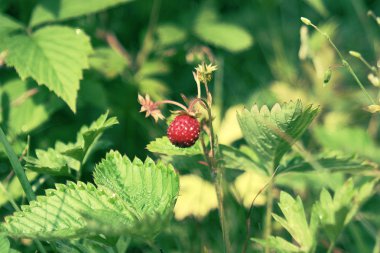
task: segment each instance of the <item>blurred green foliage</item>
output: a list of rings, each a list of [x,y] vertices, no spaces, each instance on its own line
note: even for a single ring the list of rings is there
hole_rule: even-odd
[[[288,148],[281,165],[284,173],[279,176],[274,187],[275,202],[280,201],[280,206],[274,204],[275,219],[281,223],[303,224],[302,229],[315,235],[312,225],[313,205],[318,205],[328,216],[321,227],[336,239],[335,248],[341,252],[380,252],[379,192],[375,185],[373,195],[366,192],[364,187],[372,183],[371,179],[377,176],[380,159],[380,116],[362,110],[369,104],[347,71],[341,67],[340,60],[327,40],[317,32],[304,26],[300,20],[301,16],[307,17],[323,31],[328,33],[350,63],[372,96],[378,101],[379,88],[374,77],[367,77],[371,71],[358,59],[347,54],[351,50],[357,51],[378,70],[380,50],[380,27],[374,18],[366,14],[370,10],[380,16],[380,2],[375,0],[312,0],[170,1],[166,0],[140,1],[111,0],[106,6],[99,1],[50,0],[0,0],[0,85],[1,125],[19,156],[38,156],[38,150],[52,150],[56,142],[75,143],[78,133],[83,125],[89,125],[107,111],[118,119],[119,124],[104,132],[81,167],[81,173],[75,175],[83,181],[92,182],[93,166],[102,159],[109,148],[118,150],[131,158],[136,156],[142,159],[158,150],[174,156],[160,157],[165,161],[171,162],[188,184],[198,188],[211,180],[205,166],[201,164],[197,147],[184,153],[170,147],[161,151],[159,143],[169,144],[166,139],[158,139],[166,133],[166,122],[155,123],[139,112],[137,93],[150,95],[153,100],[172,99],[181,101],[181,92],[190,98],[197,95],[191,72],[195,66],[203,61],[215,61],[219,68],[211,85],[216,113],[215,124],[219,130],[221,143],[229,146],[222,147],[227,170],[226,179],[234,188],[226,196],[227,213],[233,252],[241,252],[246,239],[247,200],[252,199],[259,189],[243,189],[246,181],[263,186],[264,176],[250,175],[250,169],[259,174],[258,161],[262,158],[244,144],[251,144],[249,138],[245,141],[237,123],[235,112],[244,105],[250,108],[255,103],[271,107],[278,102],[301,99],[304,105],[312,104],[319,105],[321,113],[297,143],[301,151]],[[128,247],[128,252],[157,252],[156,246],[166,252],[223,252],[222,237],[215,202],[202,200],[192,203],[194,213],[182,211],[180,217],[157,238],[153,247],[138,241],[120,241],[120,249]],[[9,200],[10,195],[19,204],[26,203],[20,188],[1,147],[0,174],[0,221],[15,210]],[[323,235],[315,242],[310,239],[301,243],[299,231],[288,231],[275,221],[272,234],[284,238],[287,247],[326,252],[331,238]],[[37,193],[72,178],[69,172],[59,177],[45,172],[40,174],[30,173],[28,177]],[[339,229],[330,224],[333,215],[346,208],[350,204],[338,202],[337,197],[349,183],[352,190],[345,201],[361,200],[354,205],[356,217],[341,221]],[[264,224],[265,198],[255,205],[251,223],[251,237],[262,238]],[[10,247],[24,252],[35,252],[35,247],[30,240],[11,240]],[[63,76],[69,73],[70,79],[60,79],[59,86],[37,85],[51,79],[47,71],[60,73],[63,68]],[[41,35],[23,51],[15,39],[26,26],[22,39],[27,41],[30,34]],[[298,157],[306,149],[325,170],[312,170],[313,164]],[[26,56],[37,60],[47,53],[54,62],[43,61],[31,67],[24,60]],[[247,252],[263,252],[260,245],[250,240]],[[292,207],[293,213],[284,213],[286,221],[279,216],[286,202]],[[0,249],[9,249],[9,243],[0,232]],[[82,244],[96,252],[106,252],[84,240]],[[42,41],[44,45],[37,56],[31,53]],[[205,187],[204,196],[213,196],[212,187]],[[73,49],[80,41],[84,49],[77,52]],[[62,37],[52,48],[54,34]],[[202,195],[189,190],[193,199]],[[60,66],[68,58],[71,64]],[[344,184],[351,175],[353,181]],[[164,112],[168,116],[170,108],[166,108]],[[81,39],[73,35],[80,32]],[[326,86],[326,70],[329,80]],[[31,77],[21,81],[20,77]],[[293,238],[297,244],[290,244]]]

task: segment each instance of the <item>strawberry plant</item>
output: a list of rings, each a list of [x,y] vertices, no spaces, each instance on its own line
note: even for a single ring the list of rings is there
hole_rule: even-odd
[[[130,253],[149,252],[266,252],[301,252],[305,253],[334,252],[380,252],[379,188],[380,92],[379,2],[359,0],[335,1],[310,0],[300,1],[210,1],[48,0],[2,0],[0,6],[0,252]]]

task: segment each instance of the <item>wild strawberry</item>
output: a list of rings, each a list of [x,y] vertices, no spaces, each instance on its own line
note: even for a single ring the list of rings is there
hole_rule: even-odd
[[[200,124],[197,119],[191,116],[186,114],[182,114],[175,117],[169,126],[167,131],[167,135],[172,144],[178,147],[183,148],[189,147],[193,145],[198,140],[200,132]]]

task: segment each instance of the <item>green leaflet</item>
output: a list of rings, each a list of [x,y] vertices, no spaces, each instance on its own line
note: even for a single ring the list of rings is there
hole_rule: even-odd
[[[23,26],[19,23],[8,16],[3,14],[0,14],[0,35],[3,35],[13,31],[19,30],[23,28]]]
[[[267,106],[263,106],[260,110],[256,104],[249,110],[245,109],[240,113],[238,113],[238,120],[245,139],[250,146],[255,151],[262,162],[262,164],[266,164],[272,169],[276,168],[284,154],[290,150],[292,145],[303,133],[318,113],[319,109],[314,107],[311,105],[303,109],[300,99],[295,102],[284,103],[280,106],[279,104],[274,105],[270,111]]]
[[[136,158],[132,161],[115,151],[111,151],[106,156],[95,168],[94,177],[97,186],[90,183],[77,182],[77,183],[69,182],[65,185],[56,183],[56,190],[50,189],[46,191],[46,196],[39,196],[27,206],[22,206],[22,211],[16,212],[11,216],[6,217],[3,226],[11,237],[24,237],[50,240],[94,236],[98,234],[113,235],[127,234],[150,239],[157,235],[165,223],[171,216],[176,199],[178,195],[179,185],[178,176],[172,167],[160,163],[156,164],[149,158],[144,162]]]
[[[312,252],[316,244],[316,235],[318,223],[318,218],[315,206],[313,207],[310,222],[308,224],[306,217],[302,201],[299,196],[295,200],[287,192],[281,192],[279,206],[284,216],[284,218],[277,215],[273,214],[273,218],[278,222],[287,230],[297,244],[297,245],[289,242],[280,237],[275,237],[273,236],[269,237],[269,244],[271,248],[279,250],[279,252]],[[253,240],[262,245],[266,245],[266,240],[255,239]]]
[[[158,138],[147,145],[147,148],[150,152],[157,153],[164,155],[168,155],[173,156],[175,155],[180,156],[194,155],[203,154],[201,146],[199,141],[195,143],[195,145],[191,147],[187,148],[181,148],[177,147],[170,143],[170,141],[167,136],[160,138]]]
[[[82,79],[82,71],[89,67],[88,61],[88,57],[92,50],[89,38],[79,29],[74,29],[62,26],[49,26],[40,29],[30,35],[24,34],[19,34],[6,37],[1,44],[4,44],[3,49],[7,50],[6,64],[15,68],[21,79],[32,78],[40,85],[45,85],[59,97],[63,99],[69,106],[72,111],[76,112],[76,100],[79,87],[79,80]]]
[[[80,170],[80,166],[85,160],[91,150],[91,148],[98,140],[105,130],[118,123],[117,119],[114,117],[108,118],[108,112],[99,117],[96,121],[92,123],[89,127],[85,126],[82,127],[77,136],[77,142],[65,144],[61,142],[57,142],[54,149],[50,148],[47,150],[36,150],[36,158],[32,157],[26,157],[23,159],[27,162],[26,167],[32,170],[52,174],[69,174],[70,169]]]
[[[200,10],[193,29],[196,36],[202,40],[210,44],[224,49],[231,52],[236,53],[247,49],[251,47],[254,41],[252,35],[243,28],[237,25],[232,23],[228,23],[219,21],[215,11],[205,6]]]
[[[70,0],[41,0],[38,4],[33,11],[30,23],[30,26],[35,26],[46,22],[63,20],[97,12],[113,6],[131,1],[132,0],[88,0],[84,1]]]

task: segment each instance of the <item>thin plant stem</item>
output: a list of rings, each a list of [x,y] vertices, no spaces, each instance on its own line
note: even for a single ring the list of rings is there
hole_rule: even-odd
[[[213,120],[211,106],[208,105],[207,101],[204,101],[204,99],[197,99],[197,102],[201,102],[206,108],[208,115],[208,121],[210,145],[210,150],[207,150],[204,144],[202,146],[204,155],[212,174],[215,188],[217,196],[219,215],[223,237],[224,244],[224,248],[226,253],[231,253],[231,246],[229,236],[229,229],[227,224],[225,211],[224,206],[224,199],[223,180],[224,182],[223,175],[223,168],[218,165],[217,158],[217,148],[218,144],[217,143],[216,138],[213,127],[212,118]]]
[[[331,253],[333,251],[335,244],[335,242],[331,242],[331,243],[328,249],[327,253]]]
[[[328,34],[320,30],[317,26],[310,22],[309,26],[310,25],[311,26],[322,35],[327,39],[330,44],[334,49],[338,55],[343,65],[348,71],[354,79],[360,88],[367,97],[371,104],[376,104],[372,97],[369,94],[362,83],[361,82],[354,71],[353,70],[351,66],[346,59],[345,59],[340,51],[333,42]]]
[[[4,147],[7,155],[14,171],[16,175],[19,180],[29,202],[30,201],[35,200],[36,197],[33,191],[30,183],[27,178],[24,170],[16,155],[6,137],[1,127],[0,130],[0,141]]]
[[[156,25],[158,21],[160,8],[161,4],[161,0],[153,0],[153,4],[151,12],[150,17],[148,28],[146,35],[144,38],[143,45],[136,58],[136,65],[137,69],[141,67],[145,61],[148,55],[152,48],[153,38],[154,32],[156,28]]]
[[[188,110],[185,106],[177,102],[169,100],[161,100],[163,101],[156,102],[156,104],[157,106],[163,104],[170,104],[175,105],[181,108],[186,111]]]
[[[271,234],[272,228],[272,221],[273,201],[273,185],[274,185],[273,181],[271,181],[268,186],[267,193],[267,202],[265,218],[264,238],[267,242],[265,246],[265,253],[269,253],[270,252],[270,248],[268,243],[268,239]]]
[[[365,57],[360,56],[359,59],[367,68],[375,74],[378,74],[378,72],[376,68],[376,67],[373,66],[369,64],[369,62],[365,59],[363,58]]]
[[[0,128],[0,141],[4,147],[9,160],[15,173],[15,174],[19,180],[29,202],[36,199],[36,197],[32,189],[32,187],[26,176],[25,172],[21,164],[6,137],[1,127]],[[35,240],[34,242],[36,246],[41,253],[46,253],[46,251],[40,241]]]

